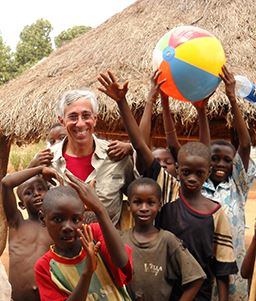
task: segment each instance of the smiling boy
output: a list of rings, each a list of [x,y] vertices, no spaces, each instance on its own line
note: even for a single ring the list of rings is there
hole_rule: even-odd
[[[170,299],[173,286],[177,282],[183,286],[184,292],[181,298],[184,301],[193,300],[199,289],[205,277],[205,275],[199,264],[177,238],[171,233],[167,231],[157,229],[154,225],[155,218],[161,207],[161,190],[159,185],[153,180],[149,178],[139,178],[130,184],[128,188],[128,193],[129,207],[135,221],[135,225],[133,229],[121,234],[123,241],[131,247],[133,251],[133,257],[134,273],[132,281],[128,285],[128,290],[133,300],[138,300],[165,301]]]

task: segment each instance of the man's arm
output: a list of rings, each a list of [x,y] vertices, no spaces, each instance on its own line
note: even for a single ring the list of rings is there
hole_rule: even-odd
[[[249,161],[251,142],[250,135],[240,109],[238,106],[236,99],[235,90],[235,79],[233,74],[229,72],[227,68],[224,65],[222,69],[224,75],[220,74],[220,76],[225,84],[226,94],[229,99],[231,105],[233,116],[233,124],[235,129],[236,129],[238,136],[239,143],[238,152],[242,160],[245,169],[247,172]]]
[[[129,136],[129,138],[139,157],[139,159],[143,161],[147,168],[148,168],[152,165],[154,158],[152,153],[150,149],[145,142],[139,128],[137,123],[127,103],[125,96],[128,90],[128,82],[121,86],[116,80],[113,74],[108,70],[108,75],[100,74],[99,81],[102,84],[103,88],[99,88],[99,90],[107,95],[117,102],[119,108],[120,114],[122,118]]]

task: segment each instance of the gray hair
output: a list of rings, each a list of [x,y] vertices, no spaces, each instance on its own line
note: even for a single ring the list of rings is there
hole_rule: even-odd
[[[57,112],[58,116],[62,117],[63,119],[64,115],[64,111],[66,106],[68,106],[74,102],[81,98],[85,98],[90,101],[92,108],[92,112],[95,114],[99,113],[98,112],[98,102],[96,96],[92,91],[88,90],[72,90],[65,92],[62,96],[57,103]]]

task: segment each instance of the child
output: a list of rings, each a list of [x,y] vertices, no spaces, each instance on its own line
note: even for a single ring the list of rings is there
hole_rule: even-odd
[[[101,74],[98,79],[104,88],[100,88],[98,89],[112,98],[117,102],[120,112],[129,135],[129,137],[139,157],[144,163],[146,168],[152,171],[151,177],[155,178],[159,184],[160,183],[164,193],[163,198],[164,204],[175,200],[177,198],[173,198],[173,188],[178,189],[179,184],[175,178],[170,176],[160,165],[154,158],[150,150],[143,139],[141,139],[141,135],[136,122],[130,110],[125,98],[128,88],[128,81],[121,87],[117,82],[115,78],[111,72],[108,72],[108,75]],[[209,215],[209,220],[213,221],[212,216],[216,209],[216,216],[220,216],[219,221],[222,221],[217,224],[221,231],[225,232],[226,230],[229,236],[229,225],[226,220],[226,216],[220,208],[220,205],[202,197],[200,193],[201,187],[209,175],[210,171],[210,164],[209,159],[210,157],[208,148],[202,144],[198,144],[207,148],[208,158],[202,158],[204,162],[198,162],[203,164],[203,169],[204,173],[202,176],[202,171],[199,164],[197,167],[201,178],[200,187],[198,187],[197,196],[199,196],[199,200],[203,200],[204,213],[210,210],[213,213]],[[213,255],[220,261],[228,260],[230,264],[227,264],[228,268],[225,275],[224,279],[219,278],[219,286],[224,289],[220,289],[220,296],[225,298],[223,300],[227,300],[228,275],[236,272],[237,270],[232,251],[232,241],[229,241],[226,254],[228,258],[220,258],[219,252],[220,248],[218,244],[215,250],[211,249],[211,255]],[[211,292],[209,288],[206,299],[201,300],[210,300],[209,296]],[[213,229],[206,228],[211,234],[213,237]],[[201,205],[198,206],[198,199],[195,206],[201,208]],[[218,269],[219,265],[218,264],[213,268]],[[195,156],[200,159],[199,155]],[[196,237],[201,238],[198,234]],[[195,256],[196,260],[199,256]],[[221,263],[219,267],[223,267]],[[194,253],[189,249],[192,254]]]
[[[2,180],[2,197],[4,209],[9,229],[9,256],[10,260],[9,273],[9,280],[12,286],[12,298],[16,301],[40,301],[38,290],[35,283],[33,267],[38,258],[48,249],[51,241],[46,230],[42,228],[38,219],[38,212],[41,207],[44,196],[48,189],[47,184],[43,178],[37,175],[40,174],[47,178],[59,178],[55,171],[45,167],[39,166],[39,167],[27,169],[7,175]],[[14,190],[18,185],[17,193],[20,199],[18,204],[21,209],[26,209],[28,214],[28,219],[24,219],[20,211],[18,210]]]
[[[164,301],[169,300],[174,283],[178,281],[184,286],[184,292],[181,300],[193,300],[203,281],[205,275],[199,264],[177,238],[170,232],[158,229],[154,227],[154,220],[161,207],[161,190],[159,185],[153,180],[149,178],[139,178],[130,184],[128,188],[128,197],[130,209],[135,221],[135,225],[133,229],[123,233],[121,236],[124,242],[132,248],[133,254],[133,259],[134,273],[132,281],[128,285],[128,290],[133,299],[151,300]]]
[[[233,116],[233,123],[237,133],[239,143],[237,151],[229,142],[221,140],[211,142],[212,163],[212,171],[210,176],[204,185],[202,191],[203,195],[213,200],[220,202],[224,209],[229,219],[231,225],[233,241],[233,245],[238,267],[240,270],[245,253],[245,206],[248,192],[256,171],[256,167],[252,160],[249,160],[250,152],[250,136],[246,125],[236,100],[235,91],[235,80],[233,74],[229,72],[225,66],[223,68],[223,76],[220,75],[225,83],[226,93],[229,99]],[[235,301],[240,300],[247,301],[247,285],[246,281],[242,279],[241,274],[233,275],[230,280],[230,300]]]
[[[255,260],[256,256],[256,224],[255,222],[254,229],[254,235],[251,242],[246,254],[242,263],[241,272],[242,277],[246,279],[248,279],[250,289],[249,300],[250,301],[255,301],[256,299],[256,264]]]
[[[66,174],[70,181],[71,186],[65,186],[54,188],[48,191],[45,197],[40,217],[42,224],[47,227],[49,233],[54,242],[54,244],[48,252],[39,259],[35,266],[36,281],[38,285],[41,299],[41,301],[58,301],[67,300],[84,301],[88,295],[88,300],[130,300],[130,299],[123,285],[127,283],[132,277],[131,260],[130,248],[124,246],[118,233],[111,221],[105,208],[99,200],[91,187],[72,175]],[[91,279],[88,291],[83,287],[89,282],[85,274],[87,263],[87,255],[85,251],[82,247],[77,232],[83,224],[84,218],[85,207],[95,213],[98,219],[98,223],[90,225],[94,239],[100,243],[98,263],[96,271],[91,275]]]
[[[28,167],[34,167],[42,165],[48,166],[50,165],[53,158],[53,154],[50,148],[51,147],[60,142],[66,137],[66,131],[64,127],[59,123],[54,123],[56,124],[53,124],[49,131],[49,133],[46,140],[47,140],[47,149],[45,149],[36,154],[34,158],[30,162]]]
[[[8,280],[8,279],[5,268],[0,259],[0,300],[3,301],[10,301],[11,299],[11,286]],[[6,243],[7,231],[7,224],[1,198],[0,199],[0,256],[1,256],[5,248]]]
[[[219,300],[228,300],[228,295],[229,275],[237,272],[237,269],[233,252],[232,238],[227,218],[219,203],[212,201],[201,194],[201,188],[204,182],[209,177],[211,157],[209,148],[203,144],[198,142],[191,142],[182,146],[178,154],[178,166],[177,173],[179,177],[181,186],[180,191],[180,198],[170,203],[164,205],[160,213],[156,224],[162,228],[172,232],[178,237],[184,241],[188,249],[197,260],[205,272],[207,277],[195,300],[210,300],[212,291],[212,275],[216,276],[219,293]],[[176,286],[175,297],[179,296],[181,290]]]
[[[166,81],[164,79],[158,83],[158,79],[161,73],[161,70],[156,70],[153,74],[151,78],[151,88],[147,100],[145,104],[145,108],[139,126],[144,139],[148,146],[151,144],[150,139],[151,134],[152,116],[153,107],[159,94],[160,94],[161,98],[162,113],[166,140],[168,148],[156,148],[153,152],[154,157],[167,172],[176,177],[176,173],[175,164],[177,161],[177,154],[180,147],[181,146],[178,139],[174,122],[171,113],[169,105],[169,99],[167,95],[163,93],[160,89],[161,85]],[[210,136],[208,122],[206,115],[206,105],[211,95],[202,101],[197,102],[193,103],[198,115],[199,131],[199,141],[209,146]]]
[[[56,123],[51,126],[49,133],[47,137],[47,141],[48,147],[51,147],[57,143],[61,142],[66,136],[66,130],[60,123]]]

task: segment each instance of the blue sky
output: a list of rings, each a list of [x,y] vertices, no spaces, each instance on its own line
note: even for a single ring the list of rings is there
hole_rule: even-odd
[[[62,31],[76,25],[84,25],[94,27],[98,26],[113,15],[121,11],[126,7],[135,2],[135,0],[63,0],[45,0],[41,1],[35,0],[6,0],[1,3],[0,16],[0,32],[5,44],[9,45],[14,51],[19,38],[20,33],[26,25],[30,25],[40,18],[47,19],[52,24],[53,28],[52,37],[57,36]]]

